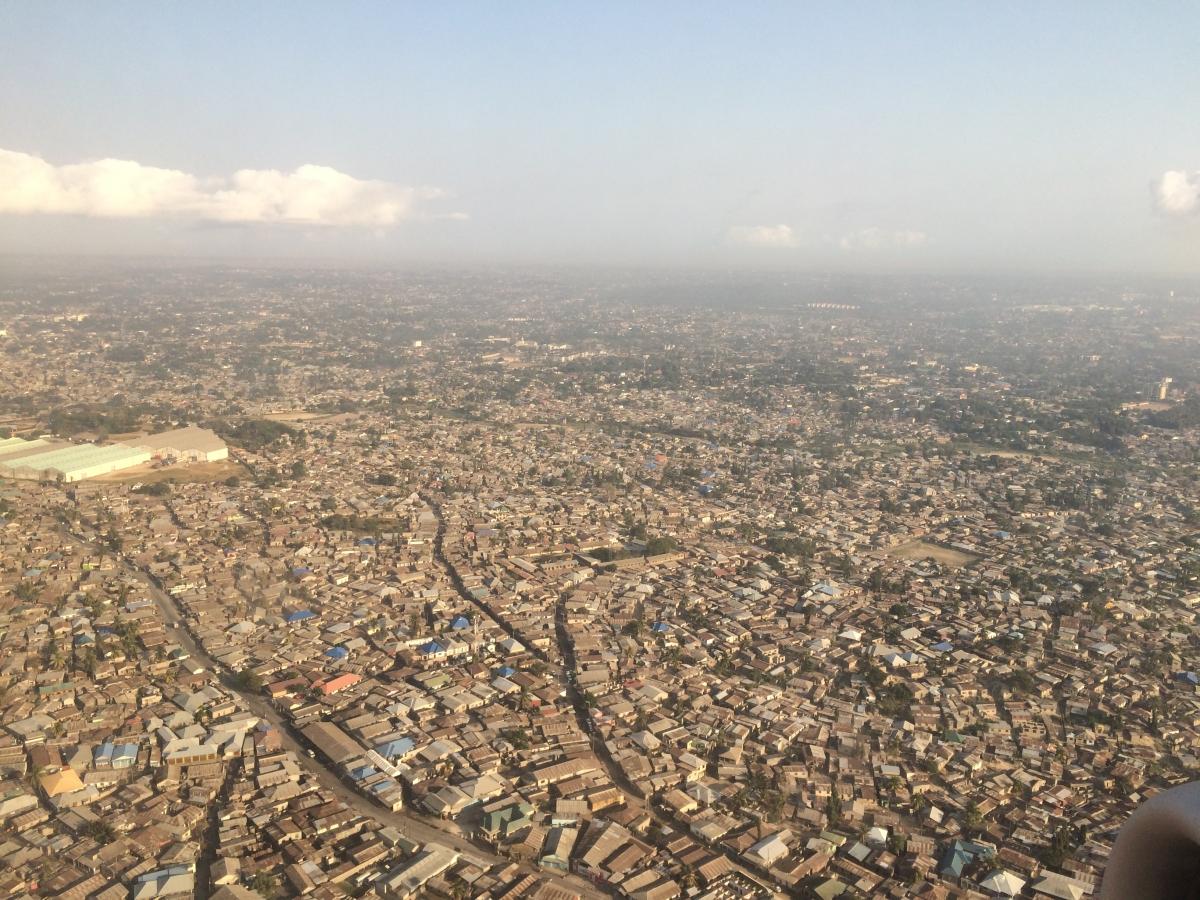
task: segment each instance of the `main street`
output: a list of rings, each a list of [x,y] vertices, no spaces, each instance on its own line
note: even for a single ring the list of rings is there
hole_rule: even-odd
[[[250,712],[273,725],[279,734],[284,748],[293,752],[303,769],[315,778],[322,787],[360,815],[394,827],[409,839],[422,843],[437,843],[455,850],[468,860],[475,861],[483,868],[508,862],[507,859],[477,845],[460,834],[454,834],[426,820],[409,811],[392,811],[375,803],[353,789],[333,770],[312,756],[292,723],[264,698],[241,688],[231,672],[218,664],[205,652],[192,633],[177,604],[150,575],[132,563],[120,552],[116,556],[123,571],[144,586],[148,597],[152,599],[175,640],[196,663],[215,673],[226,691],[239,697]],[[599,900],[607,895],[585,880],[576,876],[555,875],[537,870],[538,874],[561,889]],[[98,553],[109,552],[91,540],[64,528],[63,535]]]
[[[678,827],[645,800],[624,771],[612,758],[607,748],[594,729],[585,699],[576,682],[577,670],[573,644],[565,624],[565,594],[560,594],[554,613],[556,641],[560,663],[555,663],[548,654],[530,646],[529,651],[557,672],[560,684],[572,705],[579,726],[588,736],[593,756],[605,770],[612,783],[621,791],[626,805],[631,809],[647,813],[655,824],[661,827]],[[466,589],[458,575],[445,558],[443,542],[445,527],[440,505],[433,498],[423,494],[422,498],[434,512],[439,524],[434,545],[434,557],[445,569],[452,582],[462,597],[499,624],[515,639],[520,638],[487,604],[479,600]],[[783,896],[777,886],[770,885],[762,877],[747,869],[737,854],[723,846],[717,846],[716,851],[722,853],[731,863],[737,872],[777,896]]]

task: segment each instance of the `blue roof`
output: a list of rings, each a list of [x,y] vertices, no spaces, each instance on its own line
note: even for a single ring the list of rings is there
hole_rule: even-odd
[[[988,849],[974,842],[955,839],[952,844],[948,846],[939,863],[938,870],[940,874],[950,874],[955,877],[961,876],[965,868],[977,857],[987,853]]]
[[[462,630],[470,627],[471,624],[470,619],[465,616],[460,615],[455,618],[454,619],[451,624],[451,628],[457,630]]]
[[[349,655],[349,651],[344,646],[333,646],[325,651],[325,656],[335,659],[344,659]]]
[[[374,538],[368,537],[364,537],[359,540],[358,545],[375,546],[376,542]]]
[[[429,654],[443,652],[445,648],[436,641],[432,640],[418,648],[424,653]]]
[[[946,641],[942,641],[933,645],[931,649],[941,652],[948,652],[953,649],[952,645]]]
[[[403,737],[381,743],[375,747],[375,751],[387,759],[392,759],[403,756],[411,752],[415,747],[415,743],[409,738]]]
[[[656,633],[667,633],[670,629],[670,625],[664,622],[657,622],[652,626],[652,630]]]
[[[311,573],[311,568],[306,566],[298,566],[292,568],[292,575],[299,576]]]
[[[292,612],[285,616],[285,621],[288,623],[292,623],[305,620],[311,618],[315,615],[312,611],[304,609]]]
[[[504,665],[497,670],[497,674],[501,677],[507,678],[514,674],[516,674],[517,670],[510,666]]]
[[[939,873],[959,877],[974,857],[958,848],[957,844],[951,846],[943,856],[939,864]]]

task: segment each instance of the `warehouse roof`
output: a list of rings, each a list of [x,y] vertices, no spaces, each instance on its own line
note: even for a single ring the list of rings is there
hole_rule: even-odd
[[[187,427],[171,430],[128,441],[128,446],[145,447],[155,450],[164,448],[182,451],[193,450],[207,452],[217,451],[226,448],[226,444],[214,431],[196,426]]]
[[[131,460],[141,456],[146,456],[146,451],[120,445],[100,446],[93,444],[79,444],[56,448],[22,457],[9,463],[14,468],[27,468],[33,470],[42,470],[51,469],[66,472],[102,464]]]
[[[335,764],[343,763],[365,753],[365,749],[335,724],[327,722],[319,722],[304,727],[301,732],[312,744]]]
[[[45,439],[39,438],[31,440],[26,440],[19,438],[11,438],[0,441],[0,460],[11,462],[18,458],[62,446],[63,444],[53,444]]]

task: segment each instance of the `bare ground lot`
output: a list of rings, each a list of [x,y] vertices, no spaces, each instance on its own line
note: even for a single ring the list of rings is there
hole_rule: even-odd
[[[259,418],[270,421],[285,422],[295,422],[316,421],[334,418],[334,414],[329,413],[311,412],[300,410],[296,410],[261,414]]]
[[[232,476],[243,478],[249,477],[248,469],[230,458],[222,461],[184,465],[179,465],[156,469],[146,465],[120,471],[88,480],[96,482],[129,483],[138,482],[145,484],[163,482],[188,483],[210,483],[224,480]]]
[[[980,558],[976,555],[944,547],[921,540],[913,540],[887,550],[887,555],[900,559],[919,560],[931,558],[940,564],[952,568],[960,568],[975,562]]]
[[[1038,459],[1053,463],[1060,463],[1066,461],[1063,456],[1049,453],[1031,452],[999,448],[994,448],[981,445],[970,445],[970,451],[979,456],[994,456],[1004,459],[1019,459],[1025,461],[1030,461]]]

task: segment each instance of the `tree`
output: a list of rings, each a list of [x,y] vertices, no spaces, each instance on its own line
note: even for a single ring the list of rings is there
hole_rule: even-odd
[[[877,599],[881,596],[884,584],[884,574],[882,568],[876,568],[872,570],[870,577],[870,587]]]
[[[40,590],[38,583],[32,580],[27,579],[20,582],[13,591],[16,597],[24,602],[30,602],[37,598]]]
[[[1078,844],[1078,834],[1068,825],[1064,824],[1058,827],[1053,834],[1050,845],[1039,855],[1044,865],[1053,868],[1060,868],[1065,860]]]
[[[655,556],[672,552],[678,547],[678,543],[673,537],[667,536],[657,536],[647,541],[646,546],[646,556]]]
[[[115,840],[117,835],[112,825],[103,819],[101,819],[88,823],[83,830],[84,834],[100,844],[108,844]]]
[[[772,822],[776,822],[780,821],[786,801],[784,795],[778,791],[773,790],[767,792],[764,797],[764,803],[767,819]]]
[[[134,493],[150,496],[161,497],[169,495],[171,490],[170,486],[165,482],[153,482],[155,483],[144,484],[134,489]]]
[[[278,891],[278,883],[275,878],[265,871],[258,871],[251,878],[248,883],[249,888],[258,893],[268,900],[273,900]]]
[[[262,690],[264,685],[261,676],[249,669],[242,669],[235,677],[238,686],[245,690],[256,692]]]
[[[840,796],[835,787],[831,792],[826,805],[826,816],[828,827],[835,827],[840,820],[842,811],[842,804]]]
[[[963,820],[963,825],[966,830],[974,832],[981,829],[984,821],[976,803],[972,800],[967,805],[964,811]]]
[[[502,732],[503,735],[517,751],[528,749],[530,745],[530,740],[527,733],[522,728],[512,728]]]

